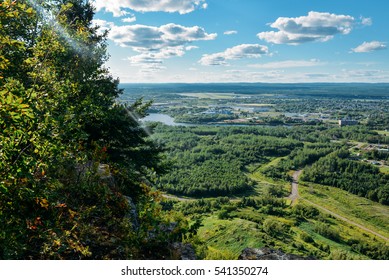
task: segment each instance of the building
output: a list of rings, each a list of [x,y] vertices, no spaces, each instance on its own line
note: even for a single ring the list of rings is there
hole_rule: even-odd
[[[340,127],[345,126],[357,125],[358,123],[358,121],[354,120],[339,120],[338,122]]]

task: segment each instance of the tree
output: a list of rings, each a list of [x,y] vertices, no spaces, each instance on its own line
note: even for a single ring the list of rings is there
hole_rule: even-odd
[[[148,135],[133,116],[143,116],[149,105],[139,101],[131,105],[118,104],[115,99],[122,93],[118,86],[119,81],[113,78],[104,66],[108,56],[106,52],[106,33],[100,34],[97,27],[92,26],[93,8],[86,0],[16,1],[4,0],[0,5],[0,167],[0,259],[70,259],[91,258],[95,259],[114,258],[140,258],[145,255],[142,248],[145,244],[163,246],[171,239],[178,236],[156,230],[166,238],[162,244],[155,233],[155,239],[149,238],[150,228],[158,229],[170,220],[160,215],[159,196],[151,192],[149,185],[153,172],[162,170],[160,148],[148,139]],[[128,214],[131,207],[136,207],[140,224],[137,228]],[[101,163],[109,167],[108,174],[101,174]]]

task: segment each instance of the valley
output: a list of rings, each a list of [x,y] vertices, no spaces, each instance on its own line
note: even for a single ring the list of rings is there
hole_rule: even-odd
[[[150,111],[151,119],[145,119],[145,123],[152,132],[152,139],[166,150],[165,155],[170,167],[165,174],[157,177],[153,187],[165,197],[163,204],[164,211],[180,213],[189,219],[191,234],[185,238],[193,245],[199,258],[208,259],[237,259],[245,248],[269,247],[306,258],[323,259],[388,259],[389,215],[389,178],[387,173],[389,136],[386,131],[389,108],[389,99],[384,95],[368,99],[362,93],[357,97],[348,95],[341,89],[337,94],[321,93],[314,97],[315,93],[308,91],[306,95],[294,92],[243,93],[213,92],[211,86],[207,92],[164,93],[150,89],[146,92],[124,94],[125,98],[141,98],[154,101]],[[340,124],[339,120],[353,120],[354,122]],[[376,115],[383,123],[377,123]]]

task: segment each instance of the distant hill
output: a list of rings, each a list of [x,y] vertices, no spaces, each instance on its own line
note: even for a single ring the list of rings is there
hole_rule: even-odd
[[[349,98],[352,96],[356,98],[369,99],[385,99],[389,98],[389,83],[313,83],[237,83],[198,83],[192,84],[182,83],[150,84],[140,83],[128,84],[124,83],[119,85],[127,93],[189,93],[205,92],[216,93],[256,94],[283,94],[300,96],[331,97],[335,96]]]

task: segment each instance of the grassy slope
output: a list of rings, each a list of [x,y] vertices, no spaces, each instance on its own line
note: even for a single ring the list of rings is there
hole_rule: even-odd
[[[373,202],[370,200],[354,195],[340,189],[309,183],[300,184],[299,185],[299,190],[300,196],[307,199],[352,221],[360,224],[389,238],[389,207]]]
[[[256,223],[240,219],[225,220],[221,220],[214,216],[209,216],[203,222],[203,227],[201,227],[198,233],[201,241],[205,242],[208,251],[205,259],[237,259],[243,249],[248,247],[257,248],[263,246],[261,235],[256,227]]]
[[[290,214],[291,207],[287,209],[289,214],[283,217],[278,217],[262,214],[251,208],[244,208],[230,214],[234,217],[228,220],[220,220],[214,215],[205,218],[198,234],[200,238],[205,244],[207,248],[206,259],[236,259],[245,247],[259,247],[268,245],[286,252],[301,255],[309,255],[316,254],[316,258],[337,258],[338,254],[346,253],[348,259],[369,259],[366,256],[353,252],[347,242],[352,239],[358,239],[373,242],[380,239],[346,222],[332,217],[326,213],[321,214],[341,236],[341,242],[335,242],[315,232],[314,228],[318,221],[310,219],[302,223],[297,223]],[[342,190],[325,186],[315,185],[313,194],[311,188],[300,183],[299,188],[300,196],[320,205],[348,219],[364,226],[385,236],[389,236],[389,207],[371,201],[351,194]],[[252,166],[247,169],[252,172],[247,176],[258,182],[256,196],[260,195],[269,185],[279,184],[287,187],[288,183],[265,177],[259,170],[267,166],[277,164],[280,158],[276,158],[264,166]],[[269,217],[291,226],[286,239],[272,238],[269,242],[269,238],[261,229],[262,221]],[[313,242],[306,242],[300,237],[306,233],[313,238]],[[323,249],[328,246],[330,250],[330,254]],[[308,204],[300,199],[299,204]]]

